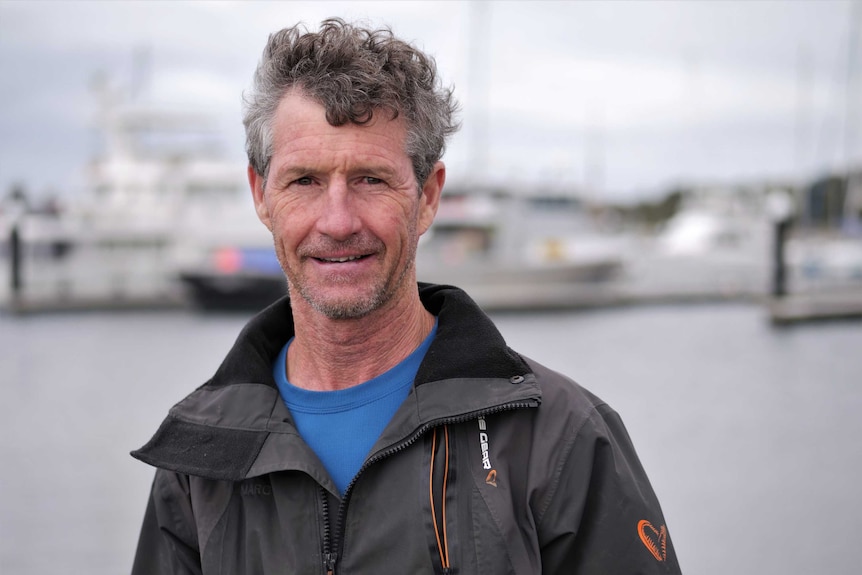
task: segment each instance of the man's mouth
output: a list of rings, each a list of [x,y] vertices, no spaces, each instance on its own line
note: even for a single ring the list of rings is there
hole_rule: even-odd
[[[352,255],[354,256],[333,257],[329,258],[325,257],[315,257],[316,260],[326,263],[343,263],[348,262],[355,261],[369,257],[366,255]]]

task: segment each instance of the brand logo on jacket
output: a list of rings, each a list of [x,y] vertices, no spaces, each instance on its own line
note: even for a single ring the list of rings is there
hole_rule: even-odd
[[[268,496],[272,494],[272,486],[258,483],[250,484],[243,483],[241,486],[241,492],[243,496]]]
[[[496,470],[492,469],[491,469],[487,475],[485,481],[486,484],[491,485],[495,487],[497,487],[496,479],[497,475],[497,474]]]
[[[491,463],[489,451],[489,437],[487,431],[487,426],[485,418],[481,417],[478,419],[480,450],[481,448],[483,470],[489,470],[485,482],[490,485],[497,487],[496,479],[497,477],[497,473]]]
[[[667,542],[667,528],[662,524],[658,530],[648,520],[641,520],[638,524],[638,532],[640,539],[657,561],[665,561],[667,554],[666,550]]]

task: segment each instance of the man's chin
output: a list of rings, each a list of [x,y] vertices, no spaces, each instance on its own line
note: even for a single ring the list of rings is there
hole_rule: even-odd
[[[362,318],[386,305],[402,291],[404,281],[408,276],[406,268],[400,275],[394,278],[388,275],[383,277],[317,278],[295,278],[302,281],[289,281],[291,295],[297,294],[313,309],[329,319],[345,320]]]
[[[303,293],[301,290],[300,294],[307,303],[316,311],[329,319],[340,320],[359,319],[366,316],[380,307],[385,303],[386,299],[381,291],[376,291],[370,294],[339,294]]]

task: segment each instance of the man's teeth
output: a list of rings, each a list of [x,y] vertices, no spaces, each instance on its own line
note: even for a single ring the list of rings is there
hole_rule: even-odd
[[[363,256],[346,256],[348,257],[334,258],[320,258],[322,261],[336,263],[342,263],[357,260]]]

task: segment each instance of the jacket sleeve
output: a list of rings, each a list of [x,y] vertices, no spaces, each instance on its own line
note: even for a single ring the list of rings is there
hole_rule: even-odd
[[[587,419],[567,447],[568,453],[562,464],[559,480],[539,520],[543,573],[553,575],[646,574],[650,575],[679,574],[680,569],[660,506],[624,426],[617,413],[606,405],[601,405]]]
[[[188,477],[159,469],[156,473],[146,510],[132,570],[132,575],[189,575],[202,573],[195,523],[190,500]]]

